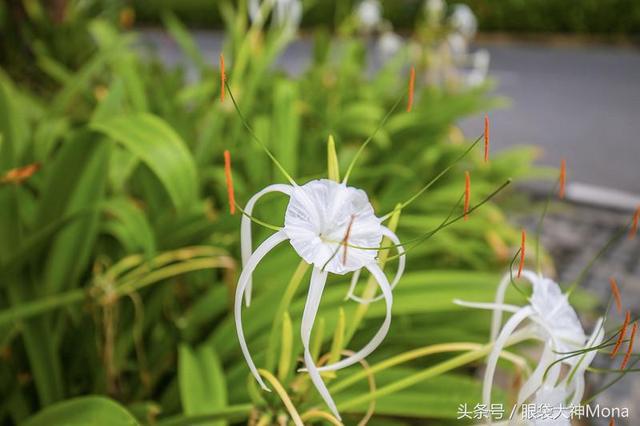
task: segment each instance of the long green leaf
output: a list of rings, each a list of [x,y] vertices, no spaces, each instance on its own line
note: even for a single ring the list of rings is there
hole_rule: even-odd
[[[196,168],[194,160],[185,143],[175,131],[163,120],[151,114],[138,114],[97,119],[90,124],[92,128],[102,132],[121,144],[139,158],[149,167],[162,183],[176,208],[185,209],[193,205],[198,195],[198,185]]]
[[[219,359],[211,346],[202,346],[194,351],[188,345],[181,345],[179,349],[179,362],[178,371],[180,390],[180,397],[185,415],[205,414],[213,410],[226,408],[227,403],[227,394],[224,374]],[[221,421],[205,423],[210,426],[224,426],[227,422]]]

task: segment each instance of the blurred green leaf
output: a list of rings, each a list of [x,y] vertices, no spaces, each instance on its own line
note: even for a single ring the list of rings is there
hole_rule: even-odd
[[[97,396],[86,396],[68,400],[48,407],[43,410],[23,423],[23,426],[49,426],[54,425],[77,426],[84,426],[88,425],[97,426],[135,426],[139,425],[136,419],[124,408],[112,400],[105,397]]]
[[[196,167],[193,158],[188,150],[186,145],[177,133],[161,119],[150,114],[135,114],[131,115],[99,119],[91,123],[91,127],[104,133],[116,141],[121,143],[149,167],[163,184],[165,189],[171,198],[176,208],[183,210],[191,206],[196,201],[198,194],[198,187]]]
[[[184,344],[179,347],[178,374],[180,386],[180,397],[185,415],[194,415],[203,414],[227,407],[227,391],[224,373],[219,360],[212,346],[204,345],[194,350]],[[225,421],[207,422],[207,425],[215,426],[226,425]]]

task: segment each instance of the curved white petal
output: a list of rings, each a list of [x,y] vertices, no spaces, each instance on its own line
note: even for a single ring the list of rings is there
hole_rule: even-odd
[[[385,226],[382,226],[382,232],[383,236],[389,238],[395,246],[398,253],[398,268],[390,287],[392,291],[395,288],[402,276],[404,272],[406,261],[405,249],[401,244],[399,239],[395,233]],[[348,298],[362,304],[368,304],[383,299],[384,295],[379,295],[373,298],[367,298],[367,299],[356,296],[353,294],[360,274],[360,270],[356,270],[352,278],[350,288],[347,297]]]
[[[506,273],[499,284],[496,291],[495,304],[499,305],[503,304],[507,287],[510,283],[511,277],[511,273]],[[492,319],[490,337],[490,341],[495,341],[502,321],[502,310],[494,310],[492,315]]]
[[[247,213],[242,215],[241,224],[241,255],[243,268],[251,256],[252,250],[251,219],[256,202],[266,194],[274,192],[281,192],[287,195],[291,194],[292,188],[290,185],[280,184],[274,184],[266,187],[252,196],[247,203],[244,210]],[[252,280],[250,276],[245,293],[245,300],[246,306],[250,306],[252,291]]]
[[[321,377],[317,367],[315,364],[310,351],[310,336],[320,303],[323,291],[327,278],[328,272],[319,270],[320,268],[315,267],[312,272],[309,290],[303,313],[301,327],[301,334],[304,351],[304,360],[306,369],[313,383],[327,405],[335,416],[340,419],[335,403]]]
[[[584,394],[585,385],[585,381],[584,377],[585,371],[593,361],[598,351],[594,349],[584,354],[576,366],[576,370],[573,374],[573,395],[571,403],[575,405],[579,405]],[[596,324],[593,332],[586,345],[586,349],[596,347],[601,344],[604,338],[605,332],[603,325],[603,318],[600,318]],[[568,375],[567,380],[570,379]]]
[[[344,300],[353,299],[356,286],[360,276],[361,269],[355,270],[352,276],[349,289],[346,296],[345,296]]]
[[[278,231],[265,240],[256,250],[248,260],[242,271],[236,288],[234,306],[234,313],[236,329],[242,352],[249,367],[252,373],[260,385],[265,390],[269,390],[260,376],[252,359],[246,343],[243,331],[241,314],[242,302],[242,298],[250,279],[252,273],[255,269],[258,263],[263,259],[265,255],[279,244],[285,241],[287,237],[283,231]]]
[[[542,386],[545,372],[552,362],[554,362],[557,358],[552,346],[547,343],[544,347],[543,353],[539,359],[537,367],[521,387],[518,395],[517,406],[519,406],[530,397]],[[554,367],[560,367],[560,363],[557,363]]]
[[[382,325],[378,331],[365,347],[359,351],[348,357],[343,359],[338,362],[321,367],[318,371],[333,371],[347,367],[356,363],[363,359],[376,349],[383,341],[389,329],[391,320],[391,312],[393,300],[392,292],[387,279],[381,268],[377,264],[373,263],[365,266],[376,280],[381,290],[386,303],[386,315]]]
[[[457,305],[467,307],[480,309],[493,310],[495,314],[495,312],[501,312],[505,311],[514,313],[518,311],[521,307],[515,305],[505,304],[492,303],[472,302],[465,301],[457,299],[453,299],[453,303]]]
[[[511,316],[509,320],[505,324],[500,333],[495,341],[493,348],[488,358],[483,384],[483,403],[489,406],[491,402],[491,394],[493,379],[499,356],[508,339],[520,323],[529,317],[533,313],[533,309],[529,306],[525,306]]]

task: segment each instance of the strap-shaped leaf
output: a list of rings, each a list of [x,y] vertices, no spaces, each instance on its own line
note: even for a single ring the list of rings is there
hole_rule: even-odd
[[[139,425],[138,421],[123,407],[110,399],[104,397],[94,396],[86,396],[72,399],[52,405],[46,408],[27,420],[22,426],[45,426],[56,425],[79,426],[84,425],[103,426],[110,426],[114,425],[123,426],[135,426]]]
[[[151,114],[142,113],[132,115],[103,118],[92,122],[90,127],[104,133],[121,144],[135,155],[150,168],[162,183],[176,208],[183,210],[192,205],[197,199],[198,188],[197,173],[194,159],[183,140],[165,121]]]
[[[202,346],[195,351],[185,344],[179,347],[179,358],[178,373],[180,392],[180,397],[184,412],[186,415],[204,414],[213,410],[224,408],[227,404],[227,393],[224,373],[217,355],[211,346]],[[221,421],[206,423],[211,426],[223,426],[227,422]]]

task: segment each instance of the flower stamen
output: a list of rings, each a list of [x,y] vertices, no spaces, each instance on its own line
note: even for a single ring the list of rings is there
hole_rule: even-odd
[[[517,276],[519,279],[522,273],[525,261],[525,254],[526,236],[526,232],[523,228],[521,235],[520,259]]]
[[[416,67],[412,66],[410,72],[410,76],[408,88],[408,97],[407,112],[411,112],[413,103],[414,96],[415,74],[415,68]]]
[[[22,167],[12,169],[7,172],[4,176],[0,176],[0,183],[14,183],[18,184],[26,180],[38,171],[41,167],[40,163],[36,162]]]
[[[488,114],[485,114],[484,123],[484,162],[488,162],[489,158],[489,154],[490,134],[490,124]]]
[[[567,160],[563,159],[561,161],[561,165],[559,181],[559,190],[558,195],[560,199],[563,199],[565,194],[566,178],[566,161]]]
[[[468,220],[468,216],[470,201],[470,175],[468,171],[465,171],[465,182],[464,203],[464,210],[463,208],[464,216],[464,221]]]
[[[235,199],[233,183],[232,179],[231,166],[231,162],[230,153],[227,149],[224,152],[225,170],[225,174],[227,190],[229,203],[230,214],[233,215],[235,214]]]
[[[618,313],[622,313],[622,308],[621,297],[619,289],[617,285],[616,279],[614,277],[610,277],[609,282],[610,280],[610,285],[612,293],[613,293]]]
[[[614,358],[617,354],[626,334],[626,332],[628,325],[630,321],[630,311],[628,310],[627,309],[625,319],[619,333],[619,336],[613,349],[610,355],[611,358]]]
[[[351,215],[351,218],[345,234],[345,236],[342,242],[343,247],[344,247],[343,259],[343,263],[345,266],[347,261],[347,257],[348,241],[350,236],[353,223],[355,219],[355,215]]]
[[[629,360],[632,353],[635,336],[637,329],[637,322],[634,322],[631,333],[631,335],[626,353],[620,368],[621,370],[625,369],[626,366]]]
[[[224,57],[222,53],[220,55],[220,72],[221,86],[220,99],[221,103],[224,102],[225,96],[225,83],[226,79],[225,68]]]

